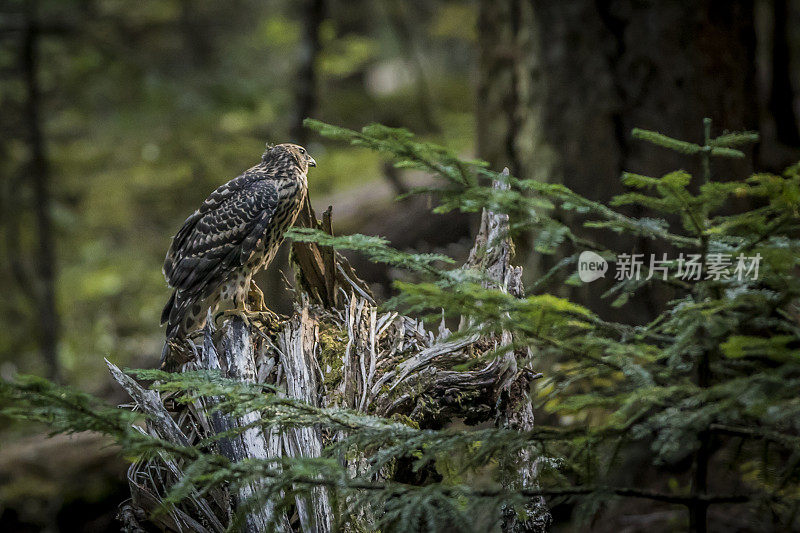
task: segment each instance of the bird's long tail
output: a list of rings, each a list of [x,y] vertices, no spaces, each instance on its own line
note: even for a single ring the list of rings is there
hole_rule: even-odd
[[[211,320],[216,309],[216,302],[200,304],[197,313],[202,311],[206,314],[197,316],[191,312],[198,306],[195,296],[176,289],[173,293],[162,311],[161,320],[162,325],[166,323],[166,340],[162,349],[161,366],[163,370],[174,371],[179,369],[181,365],[191,360],[197,356],[196,348],[190,338],[194,331],[202,329]]]
[[[169,317],[175,304],[177,290],[174,290],[171,295],[168,301],[165,305],[162,311],[160,319],[160,324],[162,325],[169,320]]]
[[[160,366],[161,370],[173,371],[176,369],[177,361],[175,356],[178,351],[178,347],[184,334],[181,330],[187,305],[179,290],[175,289],[163,309],[160,322],[167,325],[166,332],[166,339],[162,351]]]
[[[186,305],[179,290],[174,290],[162,311],[160,321],[161,325],[167,324],[167,329],[166,334],[168,338],[177,336],[179,325],[182,321]]]
[[[169,338],[165,340],[165,342],[162,351],[160,363],[160,369],[162,370],[171,371],[170,365],[172,349],[171,343]]]

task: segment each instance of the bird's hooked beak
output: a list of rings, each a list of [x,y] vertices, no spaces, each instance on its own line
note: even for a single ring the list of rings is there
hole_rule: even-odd
[[[316,167],[317,165],[317,164],[314,158],[309,155],[308,157],[307,155],[307,163],[309,167]]]

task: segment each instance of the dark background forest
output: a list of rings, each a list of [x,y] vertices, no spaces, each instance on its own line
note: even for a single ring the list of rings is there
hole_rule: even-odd
[[[779,171],[800,159],[800,2],[794,0],[668,1],[405,1],[280,0],[0,1],[0,376],[34,372],[116,401],[124,400],[107,376],[103,356],[124,367],[156,366],[164,337],[157,320],[168,292],[160,269],[165,252],[180,223],[214,188],[257,162],[266,142],[302,143],[319,163],[310,175],[310,197],[318,212],[332,204],[335,231],[385,236],[396,248],[465,257],[476,226],[475,219],[463,214],[431,215],[424,197],[395,202],[393,197],[429,179],[423,174],[395,169],[373,152],[328,142],[302,127],[305,116],[356,129],[371,122],[406,128],[469,157],[480,157],[520,178],[563,183],[592,200],[604,202],[623,190],[618,177],[623,170],[659,175],[687,164],[679,155],[634,144],[629,133],[633,127],[651,128],[681,139],[699,140],[704,116],[723,129],[760,131],[763,140],[746,158],[721,168],[736,179],[758,170]],[[4,423],[0,428],[0,531],[114,531],[116,506],[125,497],[124,464],[105,440],[86,434],[45,439],[46,432]],[[289,311],[285,278],[290,279],[285,251],[259,281],[273,310]],[[388,295],[398,273],[352,256],[355,267],[379,295]],[[644,297],[615,312],[593,294],[583,294],[599,312],[625,313],[624,321],[642,322],[652,317],[651,302]],[[531,280],[548,265],[518,238],[516,259]],[[598,530],[639,530],[622,516],[603,522]]]

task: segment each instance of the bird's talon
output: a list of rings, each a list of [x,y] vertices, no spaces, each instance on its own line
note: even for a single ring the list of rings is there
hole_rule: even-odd
[[[220,317],[226,318],[235,316],[241,318],[248,327],[261,330],[261,326],[268,331],[277,331],[279,327],[286,319],[264,306],[262,311],[252,311],[240,309],[234,309],[218,312],[215,316],[214,320],[216,324]]]
[[[250,280],[250,287],[247,296],[248,303],[251,303],[250,307],[253,309],[261,311],[261,310],[265,310],[269,311],[270,310],[266,307],[264,294],[261,290],[257,285],[254,280]]]
[[[239,317],[249,328],[251,325],[251,319],[250,317],[254,314],[244,309],[235,308],[222,311],[217,313],[214,320],[216,325],[220,318],[226,319],[233,317]]]

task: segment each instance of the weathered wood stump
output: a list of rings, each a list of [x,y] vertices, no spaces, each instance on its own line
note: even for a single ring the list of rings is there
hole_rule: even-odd
[[[477,370],[456,371],[452,368],[498,346],[508,345],[514,340],[507,331],[498,338],[455,336],[442,324],[434,333],[415,318],[378,310],[366,284],[359,280],[345,259],[329,248],[297,242],[292,245],[299,292],[295,313],[274,336],[254,332],[240,318],[231,317],[215,333],[210,326],[205,330],[199,359],[188,363],[183,369],[210,369],[237,380],[275,385],[288,396],[321,407],[339,406],[382,417],[400,417],[426,428],[440,428],[457,419],[470,424],[493,422],[498,426],[521,430],[532,430],[534,420],[528,393],[535,374],[518,361],[531,359],[527,350],[508,351]],[[169,413],[158,393],[146,390],[109,363],[113,377],[128,391],[138,408],[151,415],[146,428],[150,433],[179,444],[193,443],[207,436],[252,424],[262,416],[257,411],[237,418],[221,414],[203,415],[217,400],[207,397],[205,404]],[[235,462],[246,458],[319,457],[327,439],[317,427],[265,431],[258,427],[251,427],[240,434],[218,441],[218,452]],[[508,236],[508,216],[484,211],[480,229],[465,268],[480,269],[488,275],[488,284],[522,298],[521,268],[510,266],[512,246]],[[168,515],[159,515],[154,525],[165,530],[223,531],[237,506],[259,490],[258,483],[250,483],[231,495],[222,488],[202,497],[195,494]],[[276,517],[272,505],[247,510],[244,531],[264,531],[273,521],[281,531],[330,532],[335,524],[331,500],[325,487],[314,488],[310,494],[296,497],[296,522],[285,516]],[[164,457],[160,461],[138,462],[130,467],[129,478],[132,498],[121,514],[130,531],[136,530],[132,522],[148,517],[168,485],[181,477],[180,465]],[[530,500],[527,520],[519,520],[512,509],[504,510],[503,531],[546,531],[551,517],[542,498]],[[521,471],[503,483],[510,487],[537,488],[538,462],[530,452],[523,452]],[[300,222],[331,233],[330,208],[320,224],[308,204]],[[358,459],[350,459],[349,472],[358,472]],[[368,511],[359,518],[369,524]],[[462,327],[470,322],[464,317]]]

